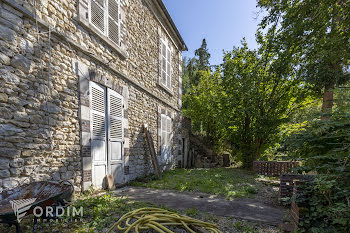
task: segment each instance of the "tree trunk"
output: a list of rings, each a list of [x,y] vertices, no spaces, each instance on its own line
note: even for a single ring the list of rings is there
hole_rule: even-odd
[[[244,124],[244,128],[242,137],[241,148],[243,158],[242,159],[243,163],[243,167],[248,169],[252,169],[253,165],[254,157],[254,153],[252,150],[252,139],[250,135],[250,123],[251,121],[249,116],[246,112],[245,117]]]
[[[334,84],[326,84],[325,87],[323,97],[322,110],[323,116],[320,118],[323,120],[329,120],[332,113],[333,104],[334,96]]]
[[[260,156],[260,151],[262,147],[262,144],[263,146],[265,140],[260,138],[257,138],[255,141],[256,150],[255,153],[255,160],[258,160]]]

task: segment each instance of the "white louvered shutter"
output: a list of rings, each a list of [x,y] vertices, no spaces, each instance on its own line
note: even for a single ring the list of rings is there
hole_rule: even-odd
[[[161,57],[161,62],[162,66],[161,73],[161,83],[166,86],[167,74],[167,47],[165,41],[162,40],[161,47],[162,56]]]
[[[106,119],[106,94],[106,89],[98,84],[91,82],[91,88],[90,86],[91,96],[91,122],[90,120],[91,128],[91,149],[93,169],[92,173],[93,179],[93,184],[98,187],[102,187],[103,180],[107,172],[107,157],[106,153],[107,149],[107,143],[106,126],[107,128]]]
[[[120,47],[122,50],[126,50],[127,46],[127,34],[126,19],[125,10],[127,3],[125,3],[129,0],[119,0],[119,14],[120,16],[119,21],[120,19],[119,23],[120,31],[119,29],[120,35]]]
[[[108,0],[108,38],[112,40],[113,42],[119,46],[120,46],[120,19],[121,17],[119,9],[119,0]]]
[[[172,121],[170,117],[167,117],[167,159],[169,162],[171,158],[171,154],[172,140]]]
[[[107,111],[108,123],[108,146],[109,170],[109,174],[113,174],[115,184],[119,184],[123,183],[123,158],[122,153],[123,149],[123,97],[119,94],[111,89],[107,89],[108,103]]]
[[[104,34],[105,34],[106,28],[106,17],[105,13],[106,9],[106,4],[105,0],[90,0],[90,22],[99,30]]]
[[[109,140],[112,141],[117,141],[122,142],[123,138],[123,101],[121,96],[116,92],[112,90],[108,89],[108,112],[109,134]],[[112,157],[112,159],[119,159],[116,157]]]
[[[166,115],[162,114],[161,115],[161,156],[163,161],[165,160],[167,152],[167,119]]]
[[[91,97],[92,105],[92,135],[94,139],[98,139],[103,140],[106,138],[106,134],[105,109],[105,90],[104,88],[97,85],[92,85],[91,89],[92,99]]]
[[[171,88],[171,56],[172,56],[169,44],[167,47],[167,59],[166,76],[166,85],[170,90]]]

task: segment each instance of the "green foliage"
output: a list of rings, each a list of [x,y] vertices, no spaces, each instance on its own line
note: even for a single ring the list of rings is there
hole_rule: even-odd
[[[302,161],[303,166],[298,169],[301,172],[311,172],[317,175],[312,181],[307,182],[303,189],[304,191],[296,199],[299,204],[304,207],[302,213],[303,219],[300,226],[301,232],[347,232],[350,227],[350,139],[350,115],[349,100],[350,94],[348,90],[347,98],[344,99],[345,91],[341,91],[338,95],[340,102],[332,116],[329,120],[321,120],[317,117],[309,121],[303,130],[292,134],[283,141],[282,147],[291,157]]]
[[[193,132],[199,132],[206,136],[213,141],[217,138],[217,130],[215,122],[219,112],[217,111],[218,103],[218,94],[217,90],[220,88],[219,84],[220,76],[218,72],[212,74],[208,71],[202,71],[201,74],[202,74],[200,82],[197,86],[192,86],[191,90],[184,96],[184,102],[187,103],[187,108],[183,109],[183,113],[190,118],[191,118],[192,122]]]
[[[350,21],[349,17],[350,7],[350,1],[345,0],[297,0],[293,1],[285,0],[258,0],[258,6],[267,11],[267,15],[265,16],[260,24],[261,28],[268,31],[266,34],[269,44],[282,60],[287,64],[293,62],[299,76],[301,77],[314,88],[320,91],[325,87],[331,87],[335,84],[341,84],[349,80],[350,75],[347,69],[349,65],[350,53],[350,45],[349,41],[350,35]]]
[[[127,199],[119,198],[108,193],[100,196],[96,196],[86,195],[81,199],[77,200],[74,204],[74,207],[78,209],[82,206],[84,211],[83,221],[80,226],[84,229],[87,229],[92,232],[99,231],[97,232],[102,232],[103,229],[110,226],[115,222],[124,214],[134,209],[145,207],[144,203],[133,202],[129,202]]]
[[[197,86],[200,80],[201,74],[202,71],[206,71],[210,70],[210,65],[209,60],[211,55],[210,54],[207,48],[207,44],[205,39],[203,39],[201,46],[201,47],[196,50],[195,51],[195,57],[190,59],[186,59],[186,57],[184,58],[182,66],[182,71],[183,69],[182,76],[183,80],[182,85],[182,93],[185,94],[194,86]],[[186,101],[184,101],[184,105],[186,106]]]
[[[172,170],[164,173],[162,180],[150,180],[147,182],[142,181],[140,182],[133,182],[130,184],[137,186],[147,187],[161,189],[168,189],[177,190],[182,192],[184,191],[208,193],[212,194],[223,195],[228,199],[247,197],[251,196],[257,193],[260,184],[255,181],[257,176],[253,173],[246,170],[234,168],[213,168],[211,169],[195,169],[191,170],[181,169]]]
[[[323,118],[329,118],[332,113],[333,103],[333,91],[336,86],[346,83],[350,78],[349,66],[350,64],[350,45],[349,41],[350,35],[350,20],[349,16],[350,8],[350,1],[346,0],[297,0],[293,1],[287,0],[258,0],[258,5],[267,13],[260,24],[261,28],[257,35],[258,43],[267,40],[269,48],[277,54],[281,64],[288,66],[292,66],[296,73],[296,76],[305,82],[304,86],[323,94],[322,112],[327,113]]]
[[[303,191],[298,195],[296,200],[300,208],[301,219],[298,232],[341,232],[347,233],[350,228],[350,210],[349,212],[350,204],[350,188],[349,176],[345,177],[337,175],[319,174],[314,180],[306,182],[305,185],[299,187]]]
[[[192,217],[196,217],[199,213],[199,210],[198,210],[193,207],[192,208],[185,210],[185,214],[188,216]]]
[[[225,54],[223,64],[214,72],[201,72],[201,78],[199,84],[195,86],[185,95],[184,99],[188,107],[182,112],[193,121],[194,130],[200,132],[219,144],[228,142],[232,150],[236,152],[245,167],[251,167],[253,161],[259,158],[262,152],[273,143],[272,136],[276,135],[280,126],[289,121],[290,117],[299,109],[309,103],[305,100],[310,94],[303,86],[302,82],[296,78],[292,70],[280,65],[278,59],[269,52],[267,47],[262,47],[259,51],[249,50],[247,45],[243,40],[243,46]]]

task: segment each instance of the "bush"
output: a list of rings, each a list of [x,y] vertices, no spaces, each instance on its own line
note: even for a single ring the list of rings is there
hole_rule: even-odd
[[[332,116],[331,120],[321,120],[315,119],[309,122],[304,130],[294,134],[287,138],[283,143],[284,149],[295,159],[303,160],[303,166],[297,169],[302,173],[311,171],[316,174],[315,179],[311,181],[308,181],[301,196],[297,197],[297,202],[302,206],[306,206],[305,210],[300,212],[302,218],[300,224],[300,232],[347,232],[350,228],[350,129],[350,113],[348,109],[346,110],[337,110]]]

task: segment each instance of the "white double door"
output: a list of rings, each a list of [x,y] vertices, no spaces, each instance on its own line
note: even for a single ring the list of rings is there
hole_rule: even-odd
[[[93,82],[90,83],[91,122],[90,120],[91,136],[92,173],[92,183],[97,188],[103,187],[106,175],[113,174],[115,184],[119,184],[123,183],[123,105],[123,97],[116,92],[110,89]]]

